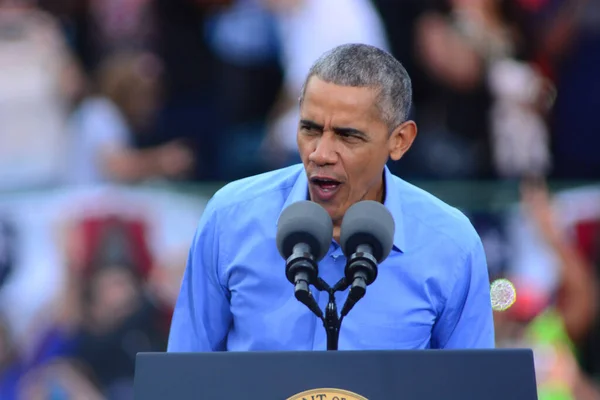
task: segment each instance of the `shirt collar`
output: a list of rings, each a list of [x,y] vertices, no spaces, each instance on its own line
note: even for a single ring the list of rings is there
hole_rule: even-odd
[[[385,196],[384,205],[392,214],[395,224],[395,229],[393,245],[393,250],[403,252],[405,248],[405,242],[403,222],[403,214],[398,185],[398,181],[385,165],[384,174]],[[304,169],[302,168],[282,208],[281,212],[290,205],[295,202],[306,200],[309,198],[308,191],[308,179]]]
[[[395,229],[393,245],[393,250],[403,252],[405,251],[405,241],[403,219],[403,214],[402,203],[400,193],[400,187],[397,187],[400,181],[390,171],[386,165],[384,171],[385,197],[384,204],[391,213],[395,223]]]

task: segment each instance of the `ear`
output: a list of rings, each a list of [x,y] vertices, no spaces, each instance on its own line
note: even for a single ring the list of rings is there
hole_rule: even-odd
[[[417,127],[414,121],[409,120],[400,125],[392,132],[388,141],[389,145],[389,152],[391,160],[397,161],[408,151],[416,137],[417,133]]]

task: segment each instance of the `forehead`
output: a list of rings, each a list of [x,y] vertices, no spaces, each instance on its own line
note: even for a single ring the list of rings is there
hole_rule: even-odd
[[[346,122],[364,120],[371,122],[380,118],[376,103],[378,93],[376,89],[369,87],[355,87],[338,85],[324,81],[316,77],[311,77],[307,84],[301,109],[302,117],[319,120],[328,120],[334,119],[338,122],[344,122],[338,120],[345,120]]]

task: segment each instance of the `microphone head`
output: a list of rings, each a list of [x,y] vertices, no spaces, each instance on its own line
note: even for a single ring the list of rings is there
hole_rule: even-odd
[[[333,234],[333,224],[331,218],[325,209],[316,203],[311,201],[300,201],[292,204],[285,209],[280,216],[277,225],[276,243],[281,256],[286,260],[293,252],[294,246],[300,243],[305,243],[310,247],[312,256],[318,261],[326,255],[331,243]]]
[[[395,229],[395,225],[393,217],[387,208],[379,202],[367,200],[356,203],[349,208],[344,215],[341,227],[340,242],[344,254],[349,257],[356,252],[359,245],[370,245],[373,250],[373,255],[379,264],[386,259],[392,248]]]

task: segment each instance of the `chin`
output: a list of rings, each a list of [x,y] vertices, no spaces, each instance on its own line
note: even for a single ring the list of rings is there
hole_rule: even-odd
[[[327,211],[335,225],[336,222],[341,222],[343,216],[344,215],[340,213],[340,206],[336,204],[321,204],[326,211]]]

